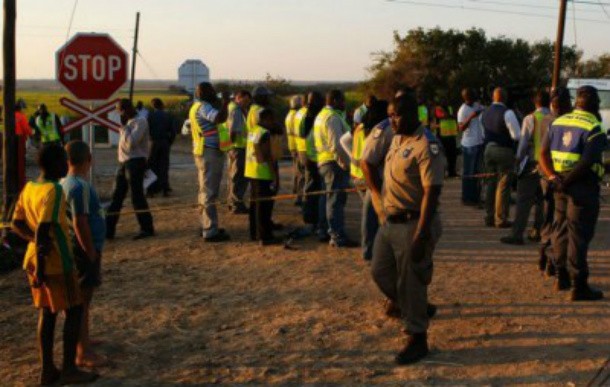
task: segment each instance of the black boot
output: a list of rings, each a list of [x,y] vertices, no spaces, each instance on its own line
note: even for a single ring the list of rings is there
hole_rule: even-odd
[[[395,358],[395,362],[400,365],[406,365],[415,363],[427,356],[429,351],[427,341],[427,333],[419,333],[415,334],[408,335],[407,342],[406,346],[397,354]]]
[[[568,290],[571,288],[571,284],[570,277],[566,268],[564,267],[562,268],[557,268],[557,279],[555,285],[555,290],[557,291],[561,291]]]
[[[590,287],[586,279],[574,279],[574,287],[572,290],[570,297],[571,301],[592,301],[601,300],[603,297],[603,292],[597,289]]]

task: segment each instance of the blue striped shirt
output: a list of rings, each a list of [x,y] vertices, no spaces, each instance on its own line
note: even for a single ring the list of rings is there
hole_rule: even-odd
[[[204,146],[207,148],[219,149],[220,144],[217,126],[214,122],[219,112],[210,104],[204,101],[200,101],[201,105],[197,112],[196,117],[199,125],[202,131],[202,135],[204,138]]]

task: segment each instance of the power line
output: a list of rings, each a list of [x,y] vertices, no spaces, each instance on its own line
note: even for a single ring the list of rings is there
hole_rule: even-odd
[[[601,1],[598,1],[599,5],[602,9],[607,18],[610,19],[610,16],[606,9],[604,5]]]
[[[411,5],[449,9],[471,10],[472,11],[484,12],[498,14],[509,14],[521,16],[551,19],[555,20],[556,16],[548,14],[511,10],[503,10],[487,8],[477,8],[469,6],[448,4],[443,4],[426,2],[414,0],[386,0],[387,2],[399,4]],[[584,21],[592,23],[602,24],[610,26],[609,22],[605,20],[595,19],[578,18],[577,21]],[[479,0],[480,3],[485,3],[490,0]]]
[[[65,40],[68,41],[72,26],[75,14],[76,9],[78,4],[78,0],[75,0],[74,3],[70,18]]]
[[[574,34],[575,46],[578,46],[577,26],[576,19],[576,10],[574,1],[572,1],[572,12],[573,26]]]

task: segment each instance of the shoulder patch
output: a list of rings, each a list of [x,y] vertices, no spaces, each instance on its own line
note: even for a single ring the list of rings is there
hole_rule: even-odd
[[[440,148],[438,143],[430,143],[429,146],[430,153],[435,156],[439,154],[440,152]]]
[[[375,129],[375,131],[373,135],[373,138],[376,139],[380,138],[383,133],[383,129],[382,128],[379,128]]]
[[[436,156],[441,153],[442,147],[437,137],[430,130],[426,128],[424,131],[424,134],[428,143],[428,147],[431,154],[431,155]]]

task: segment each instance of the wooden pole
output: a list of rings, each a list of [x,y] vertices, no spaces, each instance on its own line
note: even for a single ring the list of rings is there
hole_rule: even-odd
[[[132,53],[132,58],[131,77],[130,82],[129,99],[133,104],[133,98],[135,79],[136,61],[138,50],[139,23],[140,19],[140,12],[137,12],[136,17],[135,31],[134,42]]]
[[[3,165],[3,221],[7,222],[10,221],[10,210],[14,201],[18,193],[18,181],[17,138],[15,132],[16,77],[15,62],[15,44],[16,37],[15,33],[16,25],[16,0],[4,0],[4,7],[3,53],[3,62],[4,68],[3,72],[4,86],[3,92],[4,104]],[[2,233],[6,235],[6,230]]]
[[[560,77],[562,60],[563,48],[565,25],[566,16],[567,8],[567,0],[560,0],[560,8],[557,35],[555,46],[554,65],[552,83],[552,88],[554,89],[559,86]]]

